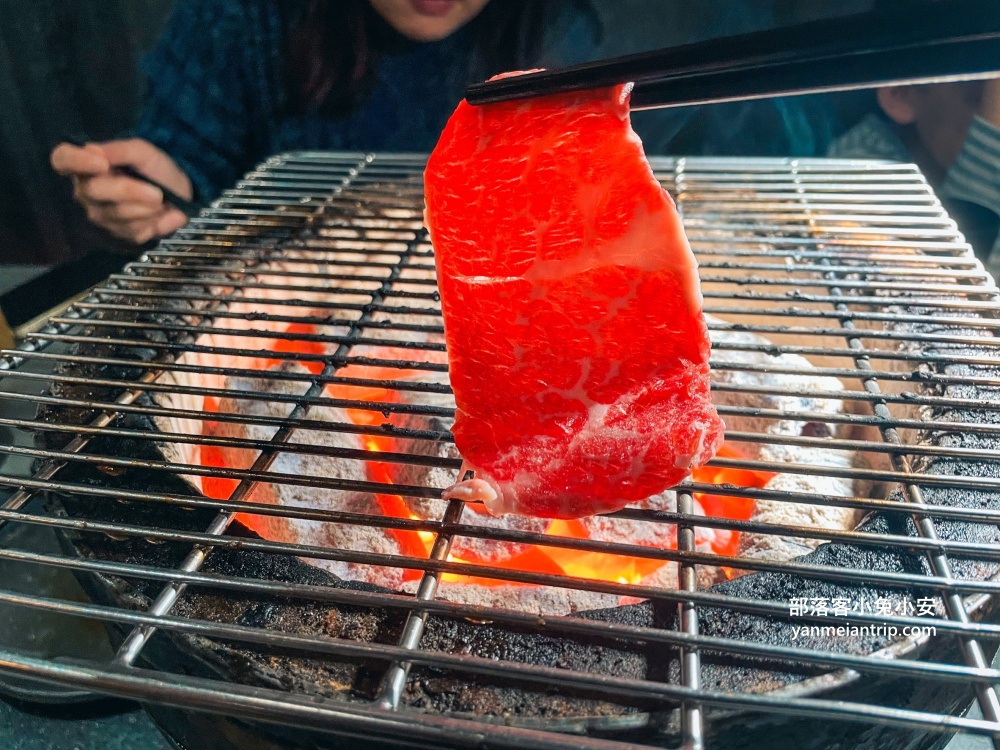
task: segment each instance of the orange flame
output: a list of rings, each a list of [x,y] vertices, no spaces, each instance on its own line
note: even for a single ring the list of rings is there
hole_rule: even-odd
[[[487,564],[499,569],[570,576],[626,584],[639,584],[666,564],[661,560],[576,550],[553,546],[531,545],[524,551],[500,561],[448,556],[450,562]],[[692,477],[697,483],[762,488],[774,477],[773,473],[747,469],[705,466],[694,471]],[[746,498],[694,492],[694,497],[707,517],[748,520],[754,511],[754,500]],[[330,397],[372,403],[391,403],[400,401],[396,391],[378,387],[328,384],[325,391]],[[402,555],[418,558],[428,558],[433,545],[434,533],[390,528]],[[380,511],[388,517],[420,520],[401,495],[379,493],[376,497]],[[387,368],[351,364],[339,371],[341,376],[374,380],[398,379],[401,373]],[[585,525],[575,520],[555,520],[550,523],[545,533],[554,537],[589,539]],[[737,555],[739,547],[739,532],[715,529],[711,546],[714,553],[728,556]],[[379,407],[369,409],[345,408],[346,415],[355,425],[377,427],[392,420],[383,416]],[[293,353],[322,354],[326,351],[321,342],[275,339],[275,351]],[[359,436],[359,444],[372,453],[396,452],[399,446],[392,436],[370,434]],[[237,480],[203,477],[203,492],[214,499],[227,499],[238,484]],[[395,484],[393,463],[369,459],[366,463],[369,480],[386,485]],[[213,446],[201,446],[201,464],[207,466],[226,467],[222,450]],[[485,585],[510,585],[511,582],[446,573],[440,580]],[[287,329],[288,333],[307,334],[316,332],[314,326],[296,323]],[[719,452],[719,457],[740,458],[744,455],[726,443]],[[301,362],[316,375],[322,370],[322,362]],[[218,400],[206,398],[205,411],[219,411]],[[255,528],[254,517],[240,513],[240,520],[251,528]],[[262,370],[278,365],[282,360],[262,360]],[[406,570],[403,579],[410,580],[419,577],[420,571]],[[215,422],[206,422],[205,434],[213,434]],[[722,570],[728,579],[736,574],[732,569],[723,566]],[[485,513],[479,506],[467,506],[469,512]]]

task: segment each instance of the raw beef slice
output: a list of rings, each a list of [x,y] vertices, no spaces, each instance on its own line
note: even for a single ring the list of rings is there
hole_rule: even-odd
[[[710,400],[708,359],[710,350],[696,265],[673,202],[654,177],[629,119],[628,87],[618,87],[474,107],[463,101],[450,119],[428,163],[425,175],[426,219],[435,250],[453,390],[458,408],[453,430],[457,446],[476,479],[456,484],[448,496],[484,500],[491,512],[569,518],[613,511],[663,491],[711,458],[722,441],[724,426]]]

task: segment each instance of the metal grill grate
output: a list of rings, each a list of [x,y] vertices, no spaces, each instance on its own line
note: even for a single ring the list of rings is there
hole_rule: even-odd
[[[677,199],[701,267],[706,312],[713,317],[715,389],[734,453],[714,460],[714,468],[772,473],[789,479],[781,487],[723,486],[693,479],[680,487],[675,509],[624,510],[614,518],[677,528],[676,549],[494,526],[456,501],[430,519],[260,503],[261,487],[291,486],[333,493],[437,499],[442,485],[388,480],[372,473],[373,464],[434,469],[454,478],[458,457],[429,447],[451,441],[441,422],[450,416],[432,253],[421,225],[421,156],[299,153],[272,158],[229,191],[207,212],[2,356],[0,404],[39,407],[42,419],[0,415],[0,424],[30,437],[0,448],[11,461],[0,479],[0,525],[52,527],[68,541],[63,554],[37,553],[0,538],[0,558],[143,584],[143,609],[116,602],[78,603],[41,592],[0,591],[0,602],[115,624],[126,633],[112,663],[70,664],[3,652],[0,668],[53,682],[256,720],[418,744],[534,746],[725,745],[713,729],[745,714],[914,732],[967,732],[1000,738],[1000,711],[989,661],[1000,627],[987,622],[1000,584],[997,360],[998,292],[914,166],[822,160],[655,159],[653,170]],[[208,638],[237,648],[367,665],[370,685],[334,693],[191,675],[146,653],[161,633]],[[451,552],[461,538],[675,563],[677,584],[604,580],[460,559]],[[551,616],[442,598],[449,577],[458,574],[546,589],[650,601],[651,619]],[[184,603],[207,594],[395,612],[391,642],[211,615]],[[617,707],[611,719],[519,717],[416,702],[411,693],[437,676]],[[636,673],[480,650],[450,650],[429,642],[429,621],[609,647],[644,660]],[[426,554],[274,541],[233,533],[238,519],[288,519],[425,534]],[[410,572],[408,593],[206,568],[227,551]],[[884,520],[845,528],[699,516],[698,498],[746,498],[763,507],[849,508]],[[828,556],[787,559],[713,553],[697,543],[706,530],[740,532],[745,538],[824,541]],[[860,687],[876,679],[899,679],[978,699],[984,719],[952,717],[949,706],[904,704]],[[938,635],[860,641],[826,635],[788,642],[787,627],[841,625],[934,626]],[[832,601],[868,589],[884,601],[924,601],[925,613],[854,608],[835,615],[819,611],[817,591]],[[276,468],[289,455],[362,466],[360,475],[296,475]],[[208,411],[235,376],[302,387],[242,393],[233,412]],[[252,452],[244,468],[187,460],[207,448]],[[757,574],[706,588],[698,576],[723,569]],[[181,507],[208,513],[209,523],[194,529],[174,522]],[[740,684],[718,677],[731,667],[772,671]],[[352,435],[358,447],[302,439],[303,433]],[[133,518],[88,516],[80,507],[127,507]],[[321,408],[376,416],[353,421],[316,418]],[[163,546],[187,551],[172,567],[151,551]],[[254,402],[288,406],[277,418],[252,409]],[[195,490],[230,480],[220,500]],[[129,556],[92,541],[99,535],[129,547]],[[364,439],[385,437],[395,449],[376,451]],[[788,580],[809,584],[792,604]],[[209,421],[233,428],[212,434]]]

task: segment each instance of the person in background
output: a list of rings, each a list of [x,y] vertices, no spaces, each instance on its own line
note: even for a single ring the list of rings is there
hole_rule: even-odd
[[[913,162],[918,165],[989,271],[996,277],[1000,277],[1000,95],[999,78],[992,80],[884,87],[876,90],[880,112],[871,114],[831,144],[827,152],[829,156],[848,158],[874,158]]]
[[[184,197],[207,203],[265,157],[287,150],[430,151],[469,83],[504,71],[567,64],[587,56],[599,39],[600,23],[587,0],[314,0],[180,0],[158,45],[143,64],[148,81],[147,104],[132,138],[78,147],[61,143],[50,155],[54,170],[73,179],[75,195],[92,221],[115,235],[140,244],[175,231],[187,221],[183,213],[165,204],[160,190],[122,175],[114,168],[129,165]]]
[[[589,0],[180,0],[159,44],[143,65],[149,82],[146,108],[132,138],[85,146],[58,145],[50,157],[55,170],[73,178],[76,196],[93,222],[115,235],[140,244],[171,233],[184,224],[185,215],[165,204],[158,189],[121,175],[114,168],[129,164],[184,197],[207,203],[265,157],[288,150],[401,151],[430,152],[468,84],[505,71],[566,65],[601,58],[601,17]],[[632,122],[649,153],[780,155],[815,155],[837,131],[822,98],[794,98],[638,113]],[[665,1],[658,7],[660,26],[681,16],[700,21],[703,34],[722,36],[781,21],[765,14],[767,0],[742,0],[712,9]],[[628,42],[629,29],[615,27],[619,46]],[[648,20],[625,13],[619,20],[642,24]],[[663,45],[691,41],[673,36]]]

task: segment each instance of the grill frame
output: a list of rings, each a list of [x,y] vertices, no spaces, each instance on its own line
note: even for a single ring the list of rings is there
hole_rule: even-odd
[[[203,248],[225,246],[231,242],[252,243],[254,233],[258,233],[258,241],[261,232],[268,230],[275,231],[275,227],[295,230],[303,219],[290,217],[287,212],[260,210],[258,201],[263,201],[263,205],[270,206],[284,205],[280,201],[288,201],[288,193],[298,189],[310,193],[326,192],[312,200],[299,203],[303,208],[302,216],[308,216],[312,210],[336,212],[339,198],[359,175],[370,174],[369,167],[374,164],[386,163],[389,173],[394,169],[405,171],[419,164],[420,158],[406,155],[381,155],[377,158],[372,155],[330,155],[306,153],[276,157],[249,174],[233,191],[228,191],[214,206],[212,210],[198,219],[188,228],[182,231],[176,238],[166,241],[157,248],[129,267],[124,274],[113,276],[110,282],[120,287],[131,283],[141,286],[135,282],[135,274],[140,270],[150,270],[167,271],[155,259],[189,260],[193,257],[198,257],[190,251],[176,251],[171,248]],[[708,160],[679,159],[675,160],[653,160],[654,169],[663,174],[668,167],[673,170],[673,187],[678,191],[688,196],[687,201],[681,200],[682,208],[699,200],[697,190],[688,188],[687,185],[677,185],[679,177],[681,182],[687,182],[690,174],[701,167],[713,172],[710,165],[716,165],[719,170],[734,169],[733,164],[746,175],[755,180],[754,195],[747,198],[748,202],[760,203],[761,187],[772,179],[778,184],[784,178],[779,173],[782,168],[788,174],[795,174],[800,183],[821,191],[835,193],[837,187],[837,183],[811,184],[816,182],[816,176],[821,169],[831,169],[838,165],[846,172],[868,169],[877,173],[881,171],[895,178],[897,191],[894,197],[900,195],[904,205],[914,209],[914,213],[920,213],[916,209],[930,207],[933,211],[927,211],[927,223],[943,225],[934,229],[915,229],[911,232],[900,231],[901,239],[897,241],[880,239],[878,231],[870,230],[874,238],[870,242],[875,243],[884,249],[894,248],[893,242],[897,242],[900,248],[909,248],[918,247],[925,252],[938,255],[956,268],[943,268],[921,269],[915,258],[920,256],[901,256],[904,263],[908,262],[916,268],[901,268],[904,275],[920,275],[932,278],[940,276],[947,280],[953,278],[963,279],[970,282],[979,282],[983,290],[965,294],[968,299],[962,302],[952,302],[937,300],[923,300],[921,305],[936,310],[964,310],[983,314],[997,311],[997,290],[988,280],[966,246],[960,245],[960,238],[953,224],[944,217],[929,190],[916,173],[915,168],[883,165],[872,163],[850,162],[830,162],[822,160],[786,160],[782,161],[768,160]],[[710,592],[697,592],[689,589],[693,582],[690,572],[695,564],[713,562],[705,555],[692,551],[691,540],[694,525],[710,525],[703,521],[699,521],[691,512],[689,492],[709,489],[695,486],[689,484],[689,491],[681,494],[677,514],[661,514],[663,520],[677,522],[679,530],[679,550],[675,553],[664,552],[665,559],[672,559],[681,564],[682,575],[686,575],[688,591],[679,591],[669,595],[655,591],[646,592],[657,597],[659,601],[678,604],[684,608],[679,639],[674,642],[675,647],[694,643],[703,648],[711,646],[713,641],[697,635],[697,608],[710,606],[717,601]],[[46,349],[53,344],[67,344],[92,342],[92,337],[78,337],[70,332],[79,324],[81,318],[96,311],[115,309],[114,304],[125,308],[117,311],[125,313],[130,307],[120,302],[114,302],[110,308],[106,301],[102,301],[102,297],[114,296],[116,300],[130,296],[146,299],[181,299],[181,296],[169,293],[169,284],[165,284],[168,291],[153,293],[141,291],[131,295],[128,291],[120,288],[105,294],[92,294],[69,312],[58,317],[28,340],[20,351],[0,360],[0,368],[6,369],[20,377],[24,377],[24,373],[20,368],[30,360],[34,361],[47,359]],[[841,304],[842,306],[833,310],[833,314],[824,316],[841,322],[843,327],[836,330],[847,338],[849,343],[842,354],[865,358],[864,341],[872,337],[867,331],[854,336],[844,334],[850,331],[854,321],[870,319],[843,306],[847,302],[854,304],[862,304],[861,300],[872,299],[878,300],[877,294],[901,289],[893,286],[894,282],[879,282],[843,280],[836,276],[846,270],[856,271],[856,267],[846,266],[834,266],[818,264],[817,268],[829,276],[821,283],[815,283],[810,286],[828,290],[828,294],[811,294],[800,295],[795,299],[803,304],[818,303]],[[75,672],[68,669],[61,671],[48,664],[33,663],[29,660],[8,659],[0,665],[9,668],[20,668],[38,675],[44,675],[81,686],[97,686],[110,692],[125,691],[134,687],[134,681],[127,665],[131,663],[145,645],[148,639],[147,632],[141,628],[144,623],[153,622],[179,627],[183,624],[163,619],[146,621],[135,619],[131,620],[136,627],[120,654],[120,674],[112,680],[108,676],[102,677],[79,670]],[[689,692],[697,689],[696,679],[701,669],[694,659],[698,652],[692,649],[686,651],[685,671],[682,675],[683,685],[677,686],[685,689],[675,691],[671,685],[672,697],[682,701],[686,698],[696,698],[684,713],[686,729],[695,741],[701,733],[696,727],[701,721],[701,703],[710,702],[702,692]],[[406,663],[406,653],[413,650],[416,645],[413,633],[419,641],[419,627],[406,629],[410,639],[402,641],[401,651],[394,651],[396,669],[390,673],[397,677],[387,679],[385,683],[387,687],[378,695],[384,709],[386,704],[391,704],[398,698],[398,675],[405,677],[405,671],[399,666]],[[552,736],[539,736],[535,730],[507,726],[501,733],[505,739],[498,737],[498,741],[508,741],[513,744],[523,741],[529,741],[538,745],[556,747],[574,743],[577,747],[582,738],[576,737],[569,743],[565,739]],[[881,544],[896,545],[909,548],[915,547],[926,552],[939,551],[947,555],[963,554],[962,543],[929,540],[925,543],[919,543],[909,537],[899,537],[883,536],[877,541]],[[979,592],[984,595],[980,597],[980,606],[974,611],[981,612],[995,604],[995,594],[989,595],[1000,588],[1000,584],[994,582],[970,581],[961,588],[956,588],[954,582],[945,580],[947,576],[941,575],[939,583],[949,592],[961,590],[971,593]],[[27,499],[20,493],[16,493],[4,504],[4,510],[0,515],[0,523],[7,523],[11,521],[43,523],[72,527],[72,525],[51,518],[39,516],[34,517],[16,510]],[[935,373],[926,379],[943,386],[953,385],[958,386],[968,385],[974,388],[979,386],[990,387],[1000,382],[996,373],[983,377],[979,375],[953,374],[942,375]],[[880,503],[861,502],[860,507],[867,509],[889,510],[910,512],[915,510],[936,517],[941,517],[941,508],[920,502],[918,497],[916,502],[902,502],[887,501]],[[321,711],[325,717],[324,721],[333,720],[340,724],[342,729],[351,726],[362,726],[367,731],[374,730],[372,723],[377,724],[384,716],[379,713],[375,719],[359,710],[355,717],[347,717],[341,706],[331,713]],[[816,710],[815,705],[811,706],[795,699],[790,700],[786,690],[785,694],[770,701],[759,702],[749,701],[750,706],[764,707],[770,710],[791,710],[803,715]],[[127,391],[115,408],[125,411],[150,410],[145,406],[135,404],[145,392],[156,390],[156,384],[153,377],[147,375],[140,387],[134,393]],[[323,373],[324,381],[336,377],[336,373],[343,361],[349,361],[349,349],[352,344],[358,342],[360,336],[356,336],[352,339],[349,331],[343,344],[343,356],[325,357],[323,361],[325,369]],[[365,306],[365,313],[376,312],[386,312],[391,313],[400,309],[400,305],[385,304],[388,298],[398,296],[405,303],[407,299],[425,300],[433,298],[419,293],[410,292],[405,295],[387,294],[381,299]],[[169,584],[160,604],[153,604],[154,617],[157,611],[168,612],[183,590],[183,581],[198,581],[197,576],[176,576],[181,585]],[[915,399],[904,399],[910,403],[916,402],[924,405],[942,408],[961,408],[969,405],[966,400],[921,395]],[[198,537],[190,535],[181,535],[186,542],[199,541],[213,544],[215,548],[224,549],[226,545],[211,537],[221,537],[225,530],[226,521],[219,521],[209,529],[208,537]],[[927,427],[926,423],[910,425],[889,415],[880,417],[876,414],[871,420],[858,417],[849,419],[867,425],[891,425],[885,429],[894,429],[894,426],[905,427]],[[874,389],[851,396],[862,401],[867,401],[876,407],[889,403],[898,403],[900,397],[890,394],[883,394]],[[56,461],[64,460],[72,462],[88,459],[71,455],[74,444],[71,444],[65,455],[55,452],[46,453],[38,449],[28,449],[20,452],[24,455]],[[448,532],[451,524],[441,524],[432,522],[408,523],[404,521],[393,522],[401,528],[420,528],[437,532],[439,539],[448,538]],[[996,724],[959,719],[944,723],[948,726],[995,734]],[[438,573],[453,569],[453,565],[443,560],[447,553],[446,544],[437,551],[441,562],[425,566],[425,580],[434,581]],[[992,360],[976,355],[963,355],[943,357],[942,365],[963,364],[977,366],[990,364]],[[1000,629],[983,626],[975,627],[967,626],[952,628],[952,632],[957,632],[978,637],[994,638],[1000,633]],[[289,184],[275,178],[275,172],[282,164],[295,163],[301,159],[305,165],[296,167],[297,181]],[[786,228],[782,228],[785,234],[774,239],[775,246],[783,243],[815,247],[814,237],[807,236],[794,237]],[[702,268],[725,271],[730,261],[705,262],[704,258],[719,254],[731,255],[733,251],[731,247],[714,253],[710,250],[702,252]],[[957,672],[964,678],[970,678],[981,681],[987,678],[997,678],[1000,673],[985,668],[982,663],[967,672]],[[451,719],[424,717],[426,724],[420,724],[437,739],[443,738],[434,732],[443,730]],[[51,480],[55,473],[45,477],[47,470],[43,468],[40,478],[36,480],[36,485],[31,485],[31,489],[57,490],[66,488]],[[832,533],[811,532],[811,536],[846,541],[863,541],[856,532]],[[991,520],[997,517],[996,513],[976,513],[966,509],[960,509],[950,515],[957,519],[975,520],[986,518]],[[347,170],[347,176],[342,179],[339,186],[331,182],[329,175],[333,163],[338,165],[353,164],[353,168]],[[912,473],[908,467],[897,467],[890,473],[883,472],[872,477],[890,480],[906,479]],[[940,344],[947,345],[967,345],[971,343],[996,347],[997,341],[989,339],[970,341],[946,337]],[[890,441],[886,441],[882,446],[881,450],[895,457],[908,455],[914,450],[912,446],[894,447]],[[937,485],[954,488],[959,484],[956,480],[945,478],[936,479],[921,475],[919,485]],[[817,679],[820,685],[809,685],[797,689],[801,692],[792,694],[804,695],[818,688],[827,689],[838,686],[827,677]],[[983,319],[968,320],[963,318],[961,324],[991,330],[1000,325],[995,320]],[[438,611],[443,613],[448,607],[440,608],[431,603],[419,603],[413,607],[406,608],[411,614],[411,621],[416,622],[419,618],[413,619],[412,614],[421,610],[425,612]],[[783,572],[794,571],[794,566],[782,563],[774,564],[756,563],[751,568]],[[410,244],[407,257],[425,258],[429,257],[418,249],[422,241],[418,232]],[[276,711],[287,719],[293,718],[305,724],[310,724],[314,720],[302,716],[298,708],[285,708],[289,710],[283,714],[281,710]],[[720,528],[730,528],[744,530],[753,530],[753,525],[742,522],[730,522],[721,521],[710,524]],[[779,302],[788,300],[788,295],[766,294],[746,298],[752,301]],[[136,468],[136,461],[124,460],[117,462],[113,459],[102,458],[100,463],[106,467],[114,467],[120,463],[122,468]],[[876,370],[875,374],[869,381],[875,384],[893,380],[893,374]],[[232,713],[239,713],[244,709],[236,705],[239,701],[223,706],[214,700],[208,704]],[[457,730],[464,741],[474,736],[477,730],[465,724]],[[781,346],[782,351],[806,354],[815,353],[810,347]],[[924,291],[954,292],[956,285],[943,284],[939,288],[926,285],[922,286]],[[927,585],[935,582],[920,574],[908,580],[910,585]],[[985,555],[987,559],[1000,559],[1000,555],[991,555],[978,548],[964,550],[966,554],[972,554],[978,557]],[[399,728],[404,734],[411,731],[414,717],[408,714]],[[314,387],[321,381],[315,381],[313,389],[307,393],[306,400],[321,397],[322,386]],[[859,290],[871,294],[871,297],[843,296],[843,289]],[[986,479],[978,483],[986,489],[1000,488],[1000,480]],[[914,642],[908,646],[896,648],[896,656],[903,656],[921,644]],[[506,536],[511,540],[531,540],[532,536],[517,532],[511,532]],[[738,467],[746,463],[738,460],[719,459],[718,464]],[[608,590],[620,593],[635,593],[635,587],[625,589],[619,586],[609,585]],[[382,281],[381,289],[385,292],[393,292],[391,287],[395,279],[391,277]],[[993,424],[983,424],[975,428],[985,433],[992,433],[998,431]],[[877,718],[886,721],[899,720],[901,715],[889,712]],[[706,295],[707,311],[714,312],[711,300],[720,298],[710,292]],[[255,479],[253,472],[234,472],[246,482]],[[226,240],[190,239],[198,234],[217,237],[226,236]],[[196,294],[187,301],[194,302],[214,302],[212,295],[205,294],[208,299],[198,299]],[[829,716],[838,713],[834,705],[827,705],[823,716]],[[994,458],[995,449],[981,449],[979,453],[988,458]],[[571,629],[581,627],[576,623],[559,621],[557,625]],[[244,205],[249,203],[258,208],[233,208],[227,204],[235,202]],[[195,693],[187,692],[188,699],[174,703],[190,706]],[[196,569],[203,560],[199,554],[198,559],[189,558],[188,567],[194,565]],[[206,252],[204,260],[219,260],[221,255]],[[107,529],[114,533],[122,532],[139,533],[121,527]],[[253,710],[249,709],[243,714],[248,718],[261,718]],[[158,685],[156,691],[164,698],[167,692],[164,685]],[[111,434],[105,426],[98,425],[95,429],[102,434]],[[841,666],[848,666],[850,659],[833,659],[832,663],[840,662]],[[864,246],[861,240],[854,239],[845,244],[856,246]],[[254,288],[252,284],[235,284],[234,289]],[[179,344],[176,349],[189,351],[193,348],[188,344]],[[813,251],[807,250],[803,253],[814,252],[821,261],[825,252],[819,250]],[[713,224],[713,230],[727,231],[726,225]],[[428,584],[424,591],[426,596],[433,596],[432,585]],[[36,429],[39,425],[17,424],[12,426]],[[763,498],[769,497],[765,490],[751,495]],[[374,195],[367,195],[366,198],[377,203],[381,199]],[[776,196],[782,195],[781,191],[767,195],[774,200],[779,200]],[[719,308],[731,313],[733,308],[718,304]],[[205,318],[218,318],[218,311],[213,311]],[[915,315],[920,323],[928,320],[927,316]],[[82,408],[93,406],[93,404],[84,401],[78,405]],[[273,189],[262,196],[256,190],[262,188],[266,190]],[[853,681],[853,677],[846,673],[841,673],[847,681]],[[787,465],[769,467],[789,471]],[[123,327],[120,321],[115,321],[114,326],[128,328],[127,322]],[[592,739],[587,742],[598,742],[595,747],[604,745],[602,741]],[[914,726],[918,724],[919,717],[910,717]],[[851,260],[850,254],[841,254],[839,258]],[[262,548],[276,549],[275,545],[263,544]],[[731,705],[748,705],[738,701],[730,701]],[[703,275],[710,279],[714,275],[703,270]],[[796,225],[795,230],[798,234],[802,234],[802,227]],[[218,504],[218,506],[235,507],[233,503]],[[169,309],[167,314],[176,315],[177,309]],[[238,545],[245,548],[248,543],[241,540]],[[968,428],[968,424],[959,423],[955,426]],[[634,550],[635,552],[649,554],[648,550]],[[420,488],[408,488],[408,491],[418,492]],[[468,532],[468,526],[461,526],[462,532]],[[766,286],[770,283],[763,279],[759,283]],[[240,498],[245,498],[250,490],[246,490]],[[823,349],[823,354],[830,354],[830,349]],[[845,367],[841,372],[845,377],[848,371]],[[711,238],[702,241],[710,246]],[[734,225],[740,229],[746,229],[745,225]],[[765,271],[775,270],[769,267],[759,269]],[[917,357],[903,353],[900,357]],[[852,377],[858,375],[857,371],[850,371]],[[65,361],[65,355],[54,355]],[[853,664],[859,668],[871,665]],[[962,484],[966,484],[970,481],[963,477]],[[948,628],[947,623],[942,623],[938,626]],[[309,164],[310,160],[315,160],[316,166]],[[755,237],[753,241],[762,241],[760,237]],[[886,357],[872,357],[877,361]],[[240,219],[241,216],[251,216],[252,218]],[[925,446],[925,453],[930,450],[930,446]],[[66,400],[62,399],[62,406],[67,405]],[[948,455],[955,456],[954,451],[949,451]],[[903,620],[896,618],[898,624],[902,624]],[[552,678],[556,676],[547,674],[545,678]],[[153,468],[150,464],[140,468]],[[259,694],[247,698],[260,698]],[[838,220],[836,213],[831,221]],[[490,535],[496,536],[496,532],[491,530]],[[736,231],[735,227],[729,227],[728,230]],[[913,198],[912,203],[907,201],[906,198]],[[302,399],[295,399],[296,402],[302,403]],[[628,517],[630,512],[626,512],[623,517]],[[851,214],[852,218],[857,218],[857,214]],[[865,234],[856,230],[854,234]],[[749,249],[748,254],[753,255],[753,251]],[[40,380],[48,377],[42,374]],[[742,562],[734,560],[728,562],[737,563]],[[453,741],[456,735],[449,735]],[[294,424],[286,420],[286,425]],[[752,435],[742,437],[752,439]],[[894,583],[902,583],[902,578]],[[361,724],[351,724],[355,720]],[[760,611],[768,612],[766,607]],[[728,243],[733,244],[730,236]],[[877,316],[878,311],[870,314]],[[727,301],[733,297],[724,297]],[[972,299],[979,296],[984,299]],[[925,357],[919,361],[928,361]],[[90,523],[90,529],[96,528]],[[645,633],[645,637],[649,637],[650,633]],[[253,193],[251,198],[246,193]],[[802,255],[797,250],[795,255]],[[130,437],[139,438],[138,434]],[[894,581],[887,580],[883,582],[889,583]],[[802,193],[797,194],[801,200]],[[922,200],[926,205],[920,206]],[[822,234],[822,226],[818,231]],[[241,256],[237,260],[246,259]],[[892,260],[900,260],[896,256]],[[889,217],[897,215],[890,213]],[[267,478],[262,475],[257,478]],[[950,517],[947,512],[944,517]],[[899,192],[901,187],[906,189]],[[757,461],[756,466],[762,465]],[[861,617],[860,622],[866,621]],[[757,264],[765,266],[770,264]],[[266,197],[272,195],[278,197]],[[403,309],[407,309],[404,303]]]

